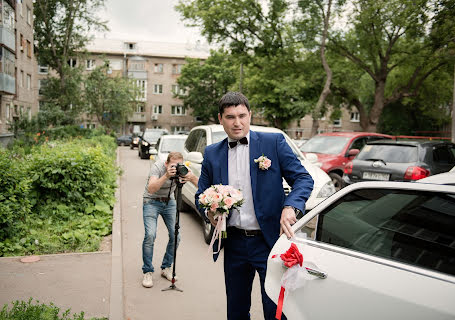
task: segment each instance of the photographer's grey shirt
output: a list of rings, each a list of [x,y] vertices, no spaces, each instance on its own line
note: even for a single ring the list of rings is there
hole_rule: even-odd
[[[148,193],[148,184],[150,177],[154,177],[159,178],[166,174],[166,168],[163,161],[158,160],[153,163],[151,168],[147,179],[143,196],[143,201],[147,201],[154,198],[163,198],[167,197],[169,193],[169,189],[171,186],[171,179],[166,180],[159,190],[152,194]],[[170,199],[175,199],[174,192],[176,188],[176,184],[177,183],[173,182],[170,194]]]

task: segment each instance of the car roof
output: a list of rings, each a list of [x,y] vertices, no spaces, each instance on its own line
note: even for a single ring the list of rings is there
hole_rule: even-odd
[[[392,145],[413,146],[422,146],[429,145],[427,146],[444,145],[450,144],[452,143],[446,141],[424,140],[380,140],[376,141],[372,141],[367,144],[370,145]]]
[[[366,136],[377,136],[384,137],[393,138],[393,136],[385,134],[368,132],[328,132],[326,133],[322,133],[317,135],[320,136],[337,136],[353,138],[357,137]]]
[[[442,173],[430,176],[416,181],[416,182],[423,183],[441,184],[446,185],[454,185],[455,187],[455,172],[449,172]]]
[[[177,134],[175,135],[165,135],[161,136],[161,139],[183,139],[183,140],[187,138],[188,136],[189,135]]]

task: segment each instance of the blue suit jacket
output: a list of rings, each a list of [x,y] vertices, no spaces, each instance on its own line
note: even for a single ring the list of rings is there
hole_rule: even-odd
[[[266,133],[250,131],[250,176],[254,206],[256,217],[265,239],[271,249],[279,236],[280,230],[280,221],[282,208],[287,205],[292,206],[305,212],[305,202],[309,197],[313,188],[313,180],[307,171],[292,151],[282,134],[276,133]],[[204,217],[204,209],[199,207],[198,202],[199,195],[212,185],[217,184],[229,185],[228,176],[228,142],[227,138],[222,141],[206,147],[200,176],[198,184],[198,190],[195,196],[196,205]],[[269,170],[261,170],[254,160],[262,155],[266,156],[272,161]],[[291,193],[286,197],[283,189],[282,182],[283,176],[292,189]],[[213,248],[217,248],[218,244],[216,242]],[[213,258],[216,262],[217,255]]]

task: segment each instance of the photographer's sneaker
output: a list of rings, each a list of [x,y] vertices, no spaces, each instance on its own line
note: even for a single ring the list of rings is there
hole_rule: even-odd
[[[172,281],[172,270],[169,266],[168,268],[162,269],[162,272],[161,273],[162,277],[166,278],[167,280]],[[178,280],[177,276],[174,277],[175,281],[177,281]]]
[[[152,277],[153,273],[152,272],[148,272],[144,274],[142,284],[144,287],[149,288],[153,287],[153,281]]]

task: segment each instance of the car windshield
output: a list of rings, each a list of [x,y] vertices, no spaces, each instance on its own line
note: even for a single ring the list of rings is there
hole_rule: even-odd
[[[146,132],[145,132],[143,137],[145,140],[156,141],[157,141],[162,134],[162,132],[160,131],[148,131]]]
[[[345,137],[333,136],[315,136],[307,141],[301,148],[302,153],[303,152],[319,153],[326,154],[339,154],[343,149],[346,144],[350,138]]]
[[[183,152],[184,147],[185,139],[163,139],[160,144],[160,152],[164,153],[177,152]]]
[[[362,150],[357,156],[356,159],[360,160],[373,161],[378,160],[382,160],[386,163],[410,163],[418,161],[418,149],[416,146],[396,145],[381,145],[366,145]]]

